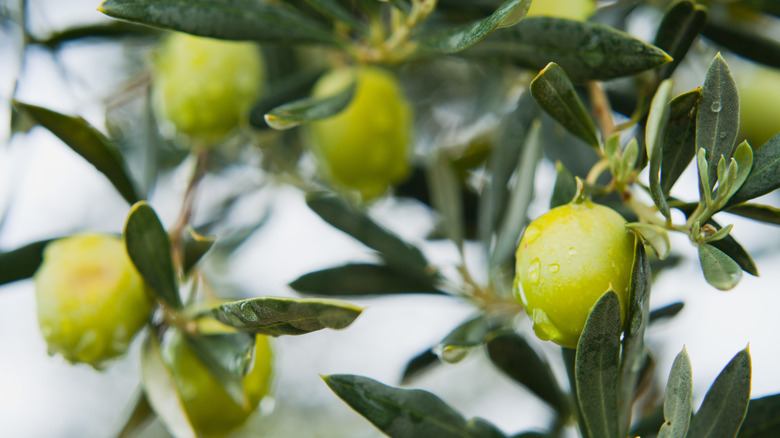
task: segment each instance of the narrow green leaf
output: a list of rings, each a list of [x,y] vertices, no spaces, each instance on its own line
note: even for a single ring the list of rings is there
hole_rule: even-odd
[[[530,85],[530,92],[542,108],[566,128],[570,132],[595,148],[599,148],[599,142],[595,125],[584,105],[577,95],[573,85],[566,73],[560,66],[554,63],[549,63],[534,79]]]
[[[618,438],[618,393],[621,325],[620,316],[620,303],[615,291],[608,291],[599,300],[591,310],[576,350],[575,374],[577,383],[577,397],[583,418],[591,437]]]
[[[333,296],[354,296],[388,294],[419,293],[441,294],[442,292],[435,288],[433,281],[407,275],[388,266],[369,264],[349,264],[341,266],[322,270],[306,274],[291,282],[289,286],[301,293],[307,294]]]
[[[123,160],[109,140],[101,133],[81,118],[68,116],[40,107],[14,101],[13,106],[23,112],[30,115],[37,123],[49,130],[73,150],[91,164],[106,177],[128,203],[132,204],[140,200],[133,183],[130,178]]]
[[[764,26],[758,20],[755,24],[748,26],[742,25],[736,21],[732,22],[721,19],[717,15],[713,15],[713,19],[709,20],[701,33],[707,38],[735,53],[750,60],[775,68],[780,68],[780,42],[768,35],[764,30]]]
[[[485,18],[463,26],[421,38],[417,40],[423,50],[441,53],[453,53],[461,51],[475,44],[499,27],[516,23],[522,19],[530,6],[532,0],[507,0],[492,14]],[[508,20],[512,22],[504,22]]]
[[[733,182],[726,196],[729,200],[739,189],[747,179],[752,169],[753,161],[753,152],[751,147],[747,141],[743,141],[737,148],[733,156],[733,158],[738,166],[738,170]]]
[[[734,153],[736,137],[739,129],[739,98],[736,85],[729,68],[719,53],[710,64],[702,90],[696,124],[696,150],[704,148],[707,153],[706,157],[709,164],[709,186],[704,189],[712,189],[717,181],[717,165],[722,155],[728,162]]]
[[[433,206],[440,215],[440,224],[446,236],[459,248],[463,247],[464,233],[462,194],[462,188],[451,162],[441,154],[435,154],[428,163],[427,172],[427,178]]]
[[[491,426],[486,426],[490,434],[482,435],[486,428],[485,424],[475,424],[475,422],[468,422],[457,412],[435,395],[423,390],[394,388],[365,377],[350,375],[330,375],[323,377],[324,381],[337,396],[389,437],[394,438],[461,438],[500,437],[505,436]]]
[[[481,314],[461,324],[451,332],[434,348],[434,352],[445,362],[450,363],[457,363],[466,357],[471,350],[484,344],[490,328],[486,315]]]
[[[540,122],[535,122],[531,131],[525,140],[522,153],[518,163],[517,178],[511,191],[508,205],[497,234],[496,244],[489,261],[491,268],[499,267],[511,259],[517,249],[523,228],[527,222],[527,211],[533,198],[534,186],[537,165],[542,156],[542,143],[540,139]]]
[[[660,179],[663,192],[668,195],[671,189],[695,156],[696,120],[699,101],[702,89],[698,88],[673,98],[670,104],[669,120],[665,129],[662,144],[662,159]]]
[[[706,394],[700,408],[692,420],[688,434],[688,438],[713,438],[736,437],[747,412],[751,387],[751,360],[748,348],[738,353],[725,367]]]
[[[754,152],[752,169],[747,179],[740,188],[730,199],[727,206],[738,204],[764,195],[780,188],[780,174],[777,170],[780,166],[780,135],[779,133]]]
[[[740,281],[742,274],[742,270],[738,264],[729,256],[714,246],[706,243],[698,243],[699,260],[706,280],[713,286],[721,290],[728,290],[733,288]]]
[[[243,386],[243,378],[248,372],[254,349],[254,336],[239,332],[230,334],[195,337],[183,337],[189,347],[219,382],[224,390],[238,406],[249,408],[249,402]]]
[[[141,354],[141,367],[142,383],[150,405],[172,435],[178,438],[196,438],[196,434],[185,411],[184,405],[170,370],[166,366],[161,356],[160,346],[155,336],[150,334],[146,337]]]
[[[665,421],[658,433],[658,438],[686,438],[691,418],[692,400],[692,372],[690,360],[684,347],[674,360],[666,388],[666,393],[664,403],[664,415]]]
[[[153,26],[210,37],[235,40],[252,40],[269,43],[314,43],[335,44],[339,43],[333,33],[323,25],[284,2],[275,2],[248,0],[195,0],[184,3],[178,0],[105,0],[99,8],[101,12],[112,17],[133,21]]]
[[[37,241],[10,251],[0,252],[0,285],[32,277],[42,262],[44,247],[53,240],[44,240],[42,241]]]
[[[635,245],[631,279],[629,286],[629,298],[626,317],[626,327],[622,342],[620,364],[620,383],[617,390],[618,420],[619,434],[626,437],[631,420],[632,409],[641,375],[648,359],[648,351],[644,341],[644,337],[649,317],[649,297],[651,285],[652,274],[648,258],[643,246],[637,241]]]
[[[507,333],[492,338],[487,345],[487,350],[492,363],[511,378],[527,388],[555,409],[560,417],[566,418],[570,410],[569,403],[560,388],[553,374],[549,364],[539,356],[524,338],[514,333]]]
[[[348,10],[341,5],[337,0],[306,0],[307,3],[320,12],[330,18],[345,24],[357,31],[367,34],[368,32],[368,27]]]
[[[578,430],[582,438],[592,438],[587,427],[582,410],[582,406],[576,396],[578,392],[578,382],[576,376],[576,364],[577,350],[569,348],[561,348],[561,356],[563,361],[570,387],[570,392],[574,397],[574,405],[576,412],[575,417],[577,421]]]
[[[356,86],[353,81],[349,86],[333,95],[322,97],[308,97],[278,106],[270,110],[264,117],[268,126],[277,130],[283,130],[292,128],[301,124],[334,116],[344,110],[351,102],[355,94]]]
[[[658,29],[654,43],[658,47],[666,51],[674,60],[662,67],[659,72],[659,79],[663,80],[670,77],[680,62],[685,56],[707,20],[707,9],[703,6],[689,0],[675,2],[668,8]]]
[[[556,170],[557,168],[556,178],[550,203],[550,209],[554,208],[558,206],[564,205],[572,201],[576,193],[576,180],[572,173],[567,170],[560,161],[556,161]]]
[[[674,317],[684,308],[684,302],[676,302],[671,304],[654,310],[650,312],[649,319],[649,324],[652,324],[661,320]]]
[[[405,385],[406,384],[426,370],[441,362],[438,355],[433,352],[433,348],[429,348],[417,355],[408,362],[402,376],[401,383]]]
[[[270,127],[265,120],[265,114],[271,111],[275,108],[288,103],[309,97],[313,86],[324,72],[324,68],[316,66],[309,68],[303,68],[290,73],[282,77],[271,80],[262,94],[260,100],[255,103],[249,113],[249,123],[254,127],[261,129],[266,129]]]
[[[193,228],[189,227],[184,231],[183,242],[183,272],[187,275],[191,270],[211,248],[214,244],[217,236],[203,236],[198,234]]]
[[[657,225],[645,223],[633,222],[625,226],[635,232],[641,238],[643,242],[647,244],[652,248],[656,255],[660,260],[664,260],[670,252],[671,248],[670,238],[666,229]]]
[[[517,25],[507,29],[499,30],[464,53],[469,56],[501,60],[532,69],[541,69],[550,62],[558,63],[570,76],[573,81],[579,83],[589,80],[608,80],[633,74],[662,65],[672,60],[663,50],[606,25],[590,22],[584,22],[548,17],[534,17],[525,19]]]
[[[666,196],[660,184],[660,172],[663,159],[662,150],[664,134],[671,112],[669,101],[673,84],[672,80],[668,79],[660,84],[652,100],[645,130],[646,139],[645,143],[647,151],[649,163],[649,185],[652,199],[659,210],[667,219],[671,219],[669,206],[666,200]]]
[[[757,276],[759,275],[756,265],[749,253],[730,235],[728,235],[722,239],[708,243],[723,252],[735,261],[740,266],[742,270],[752,275]],[[717,230],[721,230],[722,227],[716,222],[711,219],[706,223],[711,225]]]
[[[171,247],[169,238],[153,209],[146,202],[140,201],[133,206],[126,220],[124,231],[124,239],[128,254],[136,268],[148,285],[157,295],[169,305],[175,308],[180,308],[182,304],[178,291],[171,254]]]
[[[354,210],[344,200],[332,195],[324,193],[312,193],[307,196],[307,205],[324,220],[338,229],[350,235],[369,247],[379,252],[383,259],[390,265],[410,274],[420,274],[424,278],[428,276],[427,270],[428,264],[427,260],[419,249],[407,243],[395,234],[375,223],[368,215]]]
[[[362,309],[343,301],[320,299],[301,300],[285,298],[262,297],[242,300],[223,304],[204,313],[215,318],[224,324],[243,331],[274,336],[285,335],[301,335],[326,328],[337,329],[343,329],[350,325],[361,313]]]
[[[738,435],[739,438],[773,438],[780,435],[780,418],[777,414],[780,410],[780,393],[768,396],[750,400],[746,416]]]
[[[725,211],[734,214],[759,221],[776,225],[780,225],[780,209],[772,206],[760,204],[743,203],[726,208]]]
[[[141,389],[135,397],[132,410],[129,414],[121,430],[116,434],[116,438],[131,438],[137,436],[156,416],[149,403],[146,394]]]

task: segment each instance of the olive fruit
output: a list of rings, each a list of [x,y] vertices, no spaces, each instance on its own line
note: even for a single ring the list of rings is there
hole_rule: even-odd
[[[34,275],[38,318],[41,331],[47,343],[50,354],[59,353],[71,362],[86,363],[98,368],[107,360],[125,352],[131,340],[148,320],[153,305],[144,283],[128,256],[122,238],[98,234],[79,234],[49,243],[44,250],[42,263]]]
[[[516,288],[519,300],[532,320],[535,333],[543,340],[550,340],[564,347],[575,348],[591,309],[602,295],[611,289],[617,293],[621,306],[621,319],[625,322],[629,286],[634,253],[634,235],[626,229],[624,219],[614,210],[587,200],[582,200],[557,207],[532,221],[525,230],[516,253]]]
[[[594,0],[537,0],[532,2],[528,11],[526,17],[538,17],[545,16],[575,20],[580,21],[586,21],[595,10],[596,5]]]
[[[199,435],[208,436],[223,436],[243,424],[256,409],[262,398],[268,394],[271,381],[272,367],[272,353],[268,337],[261,335],[256,336],[253,365],[242,381],[247,402],[247,406],[241,406],[228,394],[219,381],[210,371],[208,367],[195,354],[180,331],[173,331],[163,341],[161,354],[164,362],[169,368],[192,426]]]
[[[182,33],[172,33],[164,38],[156,55],[153,83],[153,91],[156,114],[171,124],[178,132],[189,136],[192,144],[207,147],[213,146],[228,133],[248,118],[249,109],[262,90],[264,77],[264,61],[255,43],[219,40]]]
[[[777,114],[780,110],[780,70],[752,63],[745,63],[744,68],[740,68],[735,76],[739,86],[740,104],[740,135],[748,140],[755,150],[759,148],[774,136],[780,132],[780,119]]]
[[[345,68],[332,71],[325,75],[315,84],[313,95],[319,97],[332,95],[347,87],[354,78],[356,82],[355,94],[348,107],[335,116],[311,123],[309,127],[310,144],[324,174],[339,185],[359,191],[365,201],[384,193],[390,185],[400,182],[408,175],[410,168],[409,160],[412,126],[412,107],[404,96],[397,78],[389,72],[378,67],[368,66],[355,68]]]

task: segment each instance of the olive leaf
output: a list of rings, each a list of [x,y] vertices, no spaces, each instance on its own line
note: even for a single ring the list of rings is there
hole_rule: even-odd
[[[105,0],[97,10],[111,17],[133,21],[149,25],[210,37],[235,40],[253,40],[261,42],[286,44],[295,43],[314,43],[334,45],[341,44],[333,32],[319,22],[296,9],[287,2],[276,2],[245,0],[202,0],[184,3],[178,0]]]
[[[577,400],[590,437],[617,438],[619,433],[618,414],[618,392],[620,353],[620,340],[621,330],[620,303],[616,293],[610,290],[601,297],[591,310],[577,346],[575,368]]]
[[[455,363],[459,362],[466,357],[471,350],[484,344],[490,329],[490,325],[486,314],[481,314],[461,324],[448,334],[439,344],[434,347],[434,351],[445,363]]]
[[[738,435],[738,438],[770,438],[780,434],[780,418],[777,414],[780,410],[780,393],[768,396],[750,400],[745,418]]]
[[[388,266],[371,264],[348,264],[309,273],[302,276],[290,283],[290,287],[301,293],[317,295],[338,296],[347,296],[412,293],[424,293],[441,294],[442,292],[433,285],[432,281],[405,274]]]
[[[130,204],[134,204],[140,200],[122,157],[116,150],[116,148],[103,134],[80,117],[72,117],[40,107],[14,101],[13,106],[18,110],[30,115],[34,121],[49,130],[73,150],[91,164],[107,178],[125,200]]]
[[[666,229],[657,225],[636,222],[627,224],[626,227],[639,235],[643,242],[648,244],[652,248],[656,255],[660,260],[664,260],[669,254],[671,250],[671,242],[668,233]]]
[[[138,271],[152,290],[169,305],[175,308],[181,308],[182,304],[177,286],[171,253],[171,246],[169,238],[154,210],[146,202],[142,201],[135,204],[132,208],[125,223],[124,234],[125,245],[129,256]]]
[[[133,407],[122,427],[116,435],[116,438],[129,438],[137,436],[140,431],[146,428],[152,420],[156,417],[155,413],[149,403],[148,398],[143,390],[139,390],[134,399]]]
[[[670,221],[671,220],[670,209],[660,182],[660,172],[663,159],[662,151],[664,132],[670,116],[671,111],[669,100],[673,83],[669,78],[660,84],[652,100],[645,130],[645,142],[649,163],[649,186],[653,201],[660,213]]]
[[[599,148],[599,142],[595,124],[586,109],[584,105],[577,95],[573,85],[566,73],[557,63],[550,63],[531,81],[530,92],[543,109],[560,123],[570,132],[595,148]]]
[[[367,34],[369,30],[367,26],[336,0],[306,0],[306,2],[319,12],[328,17],[336,21],[346,24],[353,29],[365,34]]]
[[[185,411],[184,404],[171,372],[162,359],[159,342],[153,334],[149,333],[145,340],[141,353],[141,373],[143,386],[150,405],[172,435],[183,438],[196,438],[196,434]]]
[[[556,178],[550,203],[550,209],[572,202],[576,193],[576,181],[574,176],[563,165],[560,161],[556,161]]]
[[[683,0],[672,4],[666,11],[656,34],[654,44],[668,53],[674,59],[659,69],[659,79],[662,80],[670,77],[684,57],[700,32],[704,27],[708,15],[707,10],[703,5],[699,5],[695,1]]]
[[[463,247],[464,233],[462,196],[461,186],[451,162],[441,154],[434,154],[429,161],[426,171],[431,195],[432,205],[439,214],[441,225],[446,236],[459,248]]]
[[[671,189],[690,163],[696,152],[696,120],[699,102],[701,94],[701,88],[684,93],[672,99],[670,103],[669,116],[662,142],[662,159],[660,181],[663,192],[668,195]]]
[[[730,257],[714,246],[703,242],[698,244],[698,250],[700,263],[706,280],[713,286],[721,290],[728,290],[733,288],[740,281],[742,274],[742,270],[738,264]]]
[[[182,267],[184,274],[188,274],[191,270],[213,246],[216,240],[216,236],[203,236],[199,234],[191,227],[187,227],[182,240],[183,256]]]
[[[692,438],[714,438],[728,436],[736,436],[746,415],[748,407],[751,385],[751,358],[747,348],[736,354],[719,375],[704,397],[700,408],[692,419],[687,437]]]
[[[656,309],[650,312],[649,319],[649,324],[652,324],[661,320],[673,317],[677,315],[684,307],[684,302],[676,302],[666,306]]]
[[[418,354],[410,360],[404,370],[401,381],[402,384],[408,384],[413,379],[419,375],[424,371],[430,368],[437,363],[441,363],[438,355],[433,351],[433,347],[431,347]]]
[[[532,0],[507,0],[496,9],[494,13],[485,18],[463,26],[420,38],[416,40],[422,50],[443,53],[453,53],[461,51],[475,44],[499,27],[515,24],[522,19],[530,6]]]
[[[535,70],[541,69],[550,62],[560,65],[570,76],[574,82],[581,83],[590,80],[606,80],[633,74],[662,65],[673,60],[668,54],[659,48],[609,26],[592,22],[585,22],[549,17],[529,17],[510,28],[497,30],[487,38],[463,53],[468,56],[509,62]]]
[[[777,134],[754,152],[752,168],[747,178],[740,188],[728,201],[727,206],[738,204],[764,195],[773,191],[780,187],[780,174],[777,170],[780,165],[780,134]]]
[[[255,345],[254,336],[239,332],[235,333],[193,337],[185,336],[184,340],[190,349],[207,368],[211,374],[218,380],[225,391],[237,405],[249,409],[249,401],[243,385],[243,378],[249,370]]]
[[[211,316],[226,325],[243,331],[274,336],[285,335],[301,335],[326,328],[341,329],[348,327],[359,315],[364,310],[343,301],[324,299],[301,300],[286,298],[262,297],[242,300],[222,304],[212,309],[202,312],[199,316]]]
[[[761,25],[744,26],[736,22],[731,22],[721,18],[720,14],[716,14],[701,31],[702,35],[733,52],[745,58],[776,68],[780,68],[780,44],[777,40],[767,36]]]
[[[690,360],[684,347],[683,350],[675,358],[666,387],[666,394],[663,409],[665,421],[658,433],[658,438],[685,438],[687,434],[691,418],[692,394],[693,390],[692,385],[692,373]]]
[[[768,205],[747,203],[743,203],[725,209],[725,211],[734,214],[748,218],[771,224],[780,225],[780,209]]]
[[[284,130],[292,128],[301,124],[334,116],[347,108],[354,97],[357,85],[353,80],[347,87],[332,95],[321,97],[308,97],[278,106],[272,109],[264,115],[265,122],[270,127],[277,130]]]
[[[394,388],[365,377],[352,375],[331,375],[322,377],[324,381],[337,396],[389,437],[394,438],[498,438],[506,436],[490,424],[480,419],[467,420],[434,394],[423,390]]]
[[[9,251],[0,252],[0,285],[1,285],[28,278],[34,274],[42,262],[43,258],[43,252],[46,245],[54,239],[34,242]]]

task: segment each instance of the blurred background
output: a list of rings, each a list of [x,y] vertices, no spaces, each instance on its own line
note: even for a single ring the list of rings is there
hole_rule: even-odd
[[[51,36],[77,26],[109,23],[94,0],[27,0],[29,31],[38,41],[25,41],[18,23],[19,2],[8,0],[0,2],[0,250],[9,250],[31,242],[88,230],[121,233],[129,207],[102,175],[49,132],[37,126],[28,133],[12,133],[11,99],[82,117],[105,132],[122,132],[127,144],[142,143],[147,121],[132,119],[149,104],[143,90],[157,33],[129,38],[88,38],[67,42],[46,42]],[[437,343],[473,311],[469,304],[447,296],[406,295],[380,298],[349,300],[367,309],[349,329],[275,339],[276,366],[273,395],[247,425],[231,437],[376,437],[382,435],[335,396],[319,376],[337,373],[359,374],[396,386],[409,359]],[[749,344],[753,363],[753,398],[780,392],[780,376],[776,365],[780,359],[780,320],[775,314],[780,305],[780,233],[770,226],[731,216],[726,221],[736,224],[732,234],[753,254],[761,277],[746,276],[734,290],[719,293],[706,283],[701,273],[695,249],[684,237],[673,235],[673,251],[682,258],[678,265],[659,274],[652,288],[651,309],[684,300],[686,306],[677,317],[653,325],[646,336],[657,361],[657,377],[664,383],[675,355],[686,346],[693,364],[695,406],[732,356]],[[11,437],[106,437],[114,435],[125,421],[139,387],[139,338],[129,353],[99,373],[85,365],[72,366],[59,356],[49,357],[37,324],[33,283],[27,279],[0,288],[0,435]],[[262,149],[241,150],[237,165],[226,166],[203,180],[195,211],[207,211],[240,192],[242,201],[231,206],[225,229],[256,230],[228,257],[209,257],[204,268],[220,293],[230,297],[297,296],[287,285],[302,274],[346,261],[372,260],[371,251],[327,224],[307,208],[302,191],[270,177],[259,165]],[[466,415],[486,418],[508,433],[547,426],[552,414],[532,395],[496,370],[479,350],[457,365],[438,365],[406,385],[431,391]],[[426,240],[436,221],[424,205],[405,197],[377,201],[369,210],[373,218],[420,247],[434,264],[453,267],[459,261],[455,247],[445,242]],[[150,202],[166,225],[175,220],[191,164],[184,160],[162,173],[150,195]],[[699,41],[675,78],[679,92],[698,87],[717,48]],[[555,173],[553,162],[540,162],[531,218],[546,211]],[[638,8],[629,29],[640,38],[651,41],[661,10]],[[131,169],[138,181],[145,181],[146,162],[167,158],[148,147],[129,152]],[[558,347],[538,341],[536,345],[554,366],[560,381],[565,382]],[[750,76],[752,63],[724,53],[736,76]],[[468,130],[490,129],[489,120],[484,126],[462,126],[448,135],[469,136]],[[467,262],[479,264],[482,256],[476,246],[467,246]],[[149,437],[169,436],[158,422],[142,433]],[[688,170],[677,188],[695,187],[696,175]],[[694,200],[699,193],[682,191],[674,196]],[[465,118],[453,100],[450,117]],[[518,321],[518,330],[530,334],[529,321]],[[430,133],[428,147],[445,137]],[[778,205],[777,194],[769,194],[766,204]],[[780,80],[774,81],[772,93],[780,91]],[[21,46],[29,43],[22,57]]]

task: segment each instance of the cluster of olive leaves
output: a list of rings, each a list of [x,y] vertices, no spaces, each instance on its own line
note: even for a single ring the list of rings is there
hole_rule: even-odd
[[[601,437],[659,434],[663,436],[771,436],[778,432],[771,420],[780,403],[780,395],[750,401],[750,359],[747,350],[738,353],[713,384],[698,412],[691,418],[691,370],[685,351],[678,356],[668,382],[667,398],[656,414],[631,422],[633,405],[652,375],[652,362],[643,335],[650,322],[676,314],[681,303],[649,312],[650,260],[640,244],[635,255],[627,328],[622,330],[616,296],[608,293],[594,306],[577,349],[561,351],[569,373],[570,393],[557,382],[545,361],[511,325],[518,308],[511,293],[511,261],[533,193],[534,171],[542,152],[571,156],[560,163],[551,206],[561,205],[573,198],[577,175],[583,175],[586,192],[598,197],[617,191],[622,199],[612,205],[638,220],[632,226],[661,259],[669,253],[668,231],[685,232],[697,246],[706,280],[724,290],[737,283],[742,271],[758,274],[750,255],[711,217],[720,210],[775,224],[780,222],[776,208],[746,202],[777,189],[780,181],[774,169],[780,157],[780,136],[757,148],[746,143],[735,146],[739,113],[736,87],[723,59],[714,59],[702,88],[671,98],[669,78],[700,34],[758,62],[777,62],[779,50],[754,33],[731,31],[730,24],[691,1],[677,1],[666,12],[653,45],[602,24],[546,18],[522,19],[531,1],[358,1],[316,0],[281,2],[239,0],[159,1],[107,0],[100,8],[105,14],[138,23],[224,39],[252,40],[281,47],[312,45],[330,48],[361,62],[423,63],[456,53],[473,63],[541,71],[506,120],[497,145],[480,161],[492,178],[476,193],[456,178],[456,157],[435,153],[424,165],[431,180],[399,187],[396,194],[416,196],[442,215],[441,233],[462,248],[465,238],[481,240],[489,255],[489,285],[477,285],[464,276],[462,287],[453,287],[422,253],[335,193],[311,192],[306,200],[311,209],[329,223],[379,253],[380,263],[342,265],[304,275],[290,285],[300,293],[321,296],[346,296],[400,293],[448,294],[472,300],[479,311],[438,344],[411,361],[405,379],[441,360],[457,363],[471,350],[485,345],[492,363],[554,408],[556,419],[548,431],[515,436],[558,436],[571,418],[576,418],[582,436]],[[227,389],[237,384],[250,358],[252,333],[293,336],[324,328],[346,328],[361,310],[338,300],[258,298],[228,303],[204,310],[186,306],[179,291],[198,287],[191,274],[202,256],[219,244],[191,228],[171,237],[138,190],[113,142],[83,120],[14,101],[15,131],[23,131],[33,123],[47,128],[103,173],[132,207],[124,231],[129,255],[165,310],[149,331],[142,357],[146,393],[136,412],[153,409],[174,434],[188,435],[186,422],[162,403],[171,387],[157,348],[161,328],[180,325],[188,334],[198,330],[182,323],[212,318],[238,330],[232,335],[201,333],[190,338],[197,353]],[[482,419],[468,420],[429,392],[394,388],[361,376],[333,375],[324,379],[337,395],[389,436],[498,437],[507,435]],[[259,129],[285,129],[338,113],[351,101],[352,88],[322,99],[305,98],[320,71],[297,71],[294,66],[276,73],[278,81],[252,111],[252,124]],[[606,96],[626,110],[633,125],[598,132],[574,84],[586,84],[638,74],[639,91]],[[0,254],[0,284],[31,276],[38,266],[45,241]],[[149,28],[118,22],[111,25],[62,33],[31,43],[56,49],[62,42],[87,36],[150,35]],[[670,189],[695,156],[700,176],[701,200],[692,203],[670,198]],[[368,18],[386,15],[388,10],[408,20],[381,45],[370,44]],[[572,134],[565,151],[548,143],[553,118]],[[586,168],[610,169],[611,179],[585,177],[574,162],[587,162]],[[637,185],[650,193],[655,209],[643,208],[630,194]],[[645,136],[621,146],[618,134],[636,124]],[[617,2],[610,12],[626,16],[637,2]],[[686,224],[673,224],[669,209],[677,208],[687,215]],[[772,2],[751,2],[752,6],[777,15]],[[638,171],[649,165],[649,184],[637,182]],[[577,138],[592,146],[578,151]],[[597,90],[589,98],[596,107]]]

